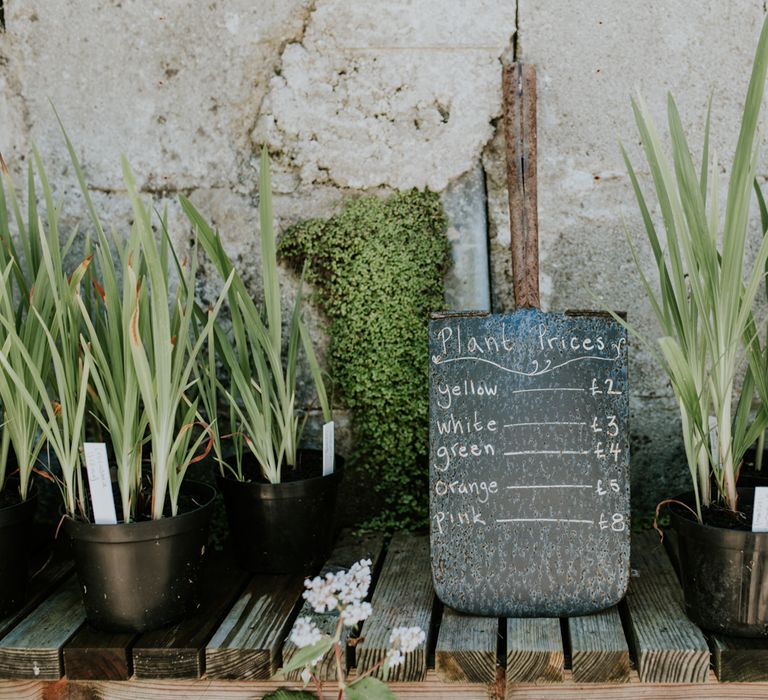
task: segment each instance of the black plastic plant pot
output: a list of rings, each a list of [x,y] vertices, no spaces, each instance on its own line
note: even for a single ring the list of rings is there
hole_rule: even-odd
[[[333,543],[335,514],[338,488],[343,472],[343,459],[336,457],[334,473],[322,477],[320,451],[302,450],[299,454],[297,473],[317,475],[276,484],[237,480],[217,474],[217,482],[224,499],[235,556],[240,566],[249,571],[259,573],[294,573],[309,574],[327,559]],[[297,475],[284,468],[282,476],[285,480]]]
[[[31,528],[37,503],[37,496],[33,492],[27,500],[0,508],[0,616],[21,608],[26,599],[28,583],[28,562],[27,555],[29,548]]]
[[[95,524],[65,519],[65,530],[70,539],[87,618],[98,629],[109,631],[148,631],[179,620],[195,607],[200,564],[206,546],[215,493],[213,486],[195,482],[185,482],[180,493],[193,504],[190,509],[176,516],[153,520],[113,524]]]
[[[768,637],[768,533],[760,533],[701,525],[679,506],[673,506],[670,510],[672,524],[677,534],[681,578],[686,612],[690,619],[704,630],[739,637]],[[739,504],[746,505],[754,501],[754,489],[739,488]],[[675,499],[693,506],[693,494],[686,494]]]

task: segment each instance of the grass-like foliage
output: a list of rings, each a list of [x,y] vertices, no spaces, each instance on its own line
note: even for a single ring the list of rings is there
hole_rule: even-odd
[[[4,484],[6,464],[11,449],[18,465],[20,496],[26,500],[33,472],[46,439],[62,462],[66,499],[73,504],[75,499],[77,454],[72,448],[71,433],[82,425],[82,403],[76,386],[65,407],[61,404],[68,387],[56,386],[63,394],[54,401],[43,403],[38,399],[48,393],[48,384],[53,378],[48,370],[54,366],[71,377],[81,372],[76,347],[78,334],[68,335],[76,324],[72,306],[77,285],[88,267],[88,260],[83,260],[71,276],[64,274],[62,259],[70,250],[76,230],[63,245],[60,240],[60,203],[55,203],[47,176],[39,155],[35,151],[27,171],[27,206],[24,214],[8,171],[2,162],[3,183],[0,187],[0,307],[0,400],[3,412],[3,425],[0,443],[0,487]],[[42,418],[54,428],[51,434],[40,433],[39,426]],[[45,221],[38,207],[38,197],[45,203]]]
[[[108,434],[117,468],[123,519],[127,522],[144,515],[161,518],[168,503],[172,516],[178,512],[180,486],[190,464],[209,438],[211,428],[201,421],[195,390],[197,361],[229,287],[228,279],[219,300],[207,313],[201,311],[194,298],[195,252],[187,266],[179,264],[170,246],[166,217],[157,216],[142,200],[127,162],[122,166],[135,217],[129,236],[123,241],[113,232],[110,240],[101,225],[71,143],[65,138],[95,234],[95,247],[88,238],[79,261],[70,271],[64,261],[78,235],[76,229],[62,247],[59,226],[61,203],[57,203],[37,152],[29,171],[28,214],[24,217],[7,174],[0,205],[0,393],[5,421],[0,447],[3,466],[10,446],[16,454],[25,498],[31,473],[45,444],[54,455],[60,471],[53,476],[61,487],[67,515],[88,519],[87,492],[84,488],[81,455],[86,420],[92,416]],[[150,513],[140,512],[143,491],[150,491]],[[45,223],[38,214],[36,179],[45,208]],[[152,472],[148,482],[142,465],[146,445]],[[16,236],[11,235],[10,211],[15,219]],[[179,273],[177,283],[172,285],[172,269]],[[160,230],[158,242],[152,223]]]
[[[669,377],[680,408],[685,449],[694,489],[699,520],[702,508],[716,499],[732,510],[738,509],[736,479],[743,453],[768,424],[768,414],[763,406],[752,421],[749,410],[754,386],[767,406],[768,382],[752,311],[753,303],[763,281],[768,251],[768,238],[764,238],[749,270],[745,266],[750,204],[758,157],[757,129],[768,65],[768,22],[760,36],[745,103],[737,145],[730,169],[726,207],[721,213],[719,198],[719,162],[715,153],[709,154],[709,113],[706,122],[700,169],[695,167],[674,99],[668,98],[668,119],[671,154],[667,154],[643,99],[632,100],[633,109],[663,221],[665,238],[658,232],[636,173],[626,153],[622,151],[657,268],[659,290],[646,278],[633,246],[636,265],[662,331],[659,359]],[[738,406],[733,411],[737,374],[745,361],[750,366]],[[709,415],[717,419],[716,454],[709,452]]]
[[[181,198],[182,207],[193,225],[197,237],[221,277],[233,279],[227,296],[231,322],[231,335],[227,335],[220,326],[211,327],[208,360],[201,369],[198,387],[208,416],[215,417],[220,397],[225,397],[229,411],[229,426],[225,434],[233,440],[234,456],[225,460],[219,421],[213,423],[214,449],[221,468],[240,480],[244,479],[243,454],[246,447],[260,466],[263,476],[271,483],[280,483],[283,466],[294,467],[303,423],[296,401],[296,390],[299,350],[303,347],[312,374],[324,420],[331,421],[331,411],[322,375],[302,314],[302,296],[300,288],[284,333],[274,228],[268,154],[262,148],[260,167],[259,209],[260,221],[261,270],[264,292],[264,310],[258,308],[225,250],[219,235],[187,199]],[[219,362],[223,367],[225,378],[223,382],[216,377]]]

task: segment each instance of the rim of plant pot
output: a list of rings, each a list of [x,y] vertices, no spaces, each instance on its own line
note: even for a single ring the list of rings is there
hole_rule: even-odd
[[[228,475],[224,477],[217,470],[217,481],[224,500],[234,552],[241,567],[247,570],[260,573],[294,573],[311,574],[327,557],[333,544],[339,483],[343,475],[343,459],[336,457],[336,469],[332,474],[274,484],[237,480]],[[321,470],[320,461],[314,467]]]
[[[719,633],[743,637],[768,637],[768,591],[761,590],[768,587],[768,533],[755,532],[701,524],[679,505],[673,506],[670,510],[672,525],[676,532],[681,583],[683,590],[686,614],[703,629]],[[754,488],[738,488],[740,502],[748,504],[754,499]],[[677,496],[676,500],[690,505],[695,501],[691,492]]]
[[[173,516],[169,515],[157,520],[148,519],[135,521],[128,523],[122,521],[110,524],[100,524],[79,520],[67,515],[65,520],[66,526],[72,531],[77,533],[77,537],[85,541],[122,543],[127,542],[138,542],[172,536],[186,528],[190,520],[196,519],[200,511],[212,504],[216,497],[217,491],[212,485],[195,481],[187,481],[182,486],[182,492],[197,491],[204,500],[190,509]]]
[[[741,546],[745,539],[754,539],[756,549],[768,551],[768,533],[754,532],[748,529],[740,529],[721,527],[699,522],[693,518],[693,514],[673,502],[670,511],[670,517],[677,530],[684,532],[692,538],[705,542],[709,541],[716,531],[725,546]],[[738,487],[737,491],[739,498],[739,503],[747,503],[750,507],[754,501],[754,487]],[[690,507],[695,509],[695,498],[693,492],[686,492],[675,497],[672,501],[679,501]]]
[[[334,471],[327,475],[319,474],[315,476],[292,478],[275,483],[251,479],[239,480],[226,470],[222,473],[220,469],[216,468],[216,477],[221,491],[220,479],[245,486],[250,490],[259,492],[259,496],[264,499],[283,499],[294,498],[303,495],[307,487],[319,486],[321,482],[328,485],[340,481],[344,473],[345,459],[339,455],[334,455]],[[298,452],[300,456],[311,455],[313,458],[307,466],[313,470],[322,471],[322,451],[315,448],[300,448]],[[244,458],[251,473],[258,473],[258,468],[252,455],[246,454]],[[282,471],[283,476],[294,476],[295,472],[285,466]],[[302,466],[298,464],[297,471]]]
[[[26,599],[29,576],[28,566],[29,536],[29,529],[33,521],[38,501],[38,490],[32,485],[28,498],[0,507],[0,615],[20,608]]]
[[[17,501],[3,505],[0,502],[0,527],[9,527],[23,521],[27,518],[30,511],[34,514],[38,498],[38,493],[35,486],[31,485],[27,499],[22,501],[20,497]]]

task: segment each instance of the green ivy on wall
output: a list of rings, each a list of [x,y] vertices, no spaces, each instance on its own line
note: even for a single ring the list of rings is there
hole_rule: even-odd
[[[382,530],[413,529],[427,525],[428,499],[428,380],[427,321],[429,312],[443,308],[443,278],[449,262],[449,245],[445,234],[446,219],[437,193],[414,190],[386,198],[364,197],[350,202],[340,214],[327,220],[308,220],[288,230],[280,243],[280,253],[298,270],[308,261],[307,280],[319,289],[318,301],[330,320],[330,367],[336,394],[352,411],[352,426],[355,448],[351,464],[369,472],[386,508],[367,525]]]

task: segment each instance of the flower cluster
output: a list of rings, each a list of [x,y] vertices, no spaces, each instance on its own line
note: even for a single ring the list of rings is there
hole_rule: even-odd
[[[390,649],[387,654],[387,659],[389,668],[393,668],[403,663],[405,654],[412,652],[424,642],[426,638],[425,632],[420,627],[396,627],[391,631],[390,638]]]
[[[338,658],[340,652],[343,626],[351,627],[368,618],[372,612],[372,605],[365,601],[371,584],[371,560],[360,560],[347,571],[335,572],[305,580],[305,591],[303,596],[317,613],[336,611],[339,613],[335,633],[331,636],[322,633],[316,624],[308,617],[298,617],[290,634],[290,639],[299,649],[317,645],[292,668],[290,662],[286,669],[300,668],[303,664],[302,678],[307,685],[313,677],[319,688],[318,695],[322,697],[322,684],[313,674],[313,670],[326,653],[334,649]],[[392,630],[389,641],[391,647],[384,658],[351,683],[348,687],[360,682],[382,665],[386,675],[388,670],[403,663],[406,655],[424,643],[426,636],[423,630],[418,627],[397,627]],[[384,687],[382,682],[369,677],[365,682],[370,685],[378,683]],[[344,684],[343,673],[339,667],[339,684]],[[307,662],[307,656],[318,652],[317,658]]]
[[[318,576],[311,580],[305,580],[305,591],[303,596],[310,604],[316,612],[321,613],[338,609],[345,625],[352,626],[366,619],[371,613],[371,605],[364,601],[371,583],[371,561],[366,559],[357,562],[346,572],[329,572],[323,577]]]
[[[321,640],[322,634],[313,621],[307,617],[299,617],[294,624],[290,635],[290,639],[297,647],[302,648],[316,643]]]

